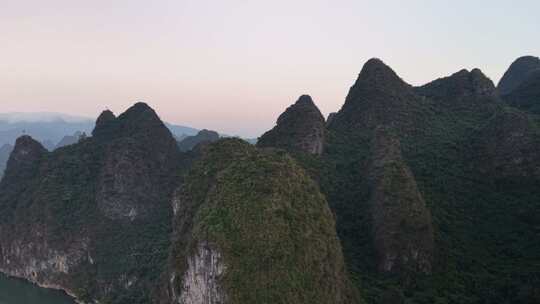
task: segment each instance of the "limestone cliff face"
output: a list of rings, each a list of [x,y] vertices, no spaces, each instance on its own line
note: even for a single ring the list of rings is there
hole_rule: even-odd
[[[98,132],[95,136],[105,147],[105,159],[100,174],[98,185],[97,204],[106,216],[112,219],[120,219],[133,220],[138,217],[145,217],[152,211],[162,191],[170,191],[170,177],[175,175],[176,165],[178,157],[176,143],[172,135],[153,110],[146,105],[138,103],[117,118],[102,113],[96,124],[97,129],[104,133],[103,138]]]
[[[215,143],[202,147],[201,158],[197,160],[182,186],[176,191],[173,200],[175,215],[173,243],[170,254],[166,288],[163,292],[164,302],[202,304],[210,303],[356,303],[358,299],[348,280],[338,239],[335,233],[334,219],[317,187],[302,169],[286,154],[280,151],[262,151],[238,139],[223,139]]]
[[[173,302],[183,304],[221,304],[226,303],[225,293],[220,283],[225,271],[225,266],[223,258],[220,252],[208,243],[203,242],[198,244],[192,256],[188,257],[187,264],[187,269],[180,280],[181,284],[180,295],[173,294]],[[178,283],[173,280],[172,283]]]
[[[93,136],[49,153],[37,142],[26,136],[19,138],[9,161],[5,177],[0,183],[0,271],[35,282],[44,286],[63,289],[83,300],[116,303],[148,303],[155,299],[153,293],[167,258],[172,217],[170,198],[178,180],[178,151],[175,140],[151,108],[144,104],[136,104],[117,118],[111,113],[100,115]]]
[[[17,141],[8,161],[5,177],[0,186],[2,197],[0,204],[1,213],[0,218],[0,271],[10,275],[27,279],[37,284],[54,288],[63,288],[69,292],[74,287],[69,281],[69,275],[73,270],[86,256],[87,241],[81,235],[59,247],[52,244],[48,239],[47,234],[50,230],[42,221],[35,222],[31,219],[23,217],[16,222],[16,217],[22,217],[20,202],[17,198],[32,196],[34,190],[32,181],[35,175],[38,175],[48,153],[46,149],[38,142],[29,136],[21,136]],[[40,213],[44,210],[43,206],[30,206],[23,207],[33,208],[36,212]],[[42,212],[42,217],[48,214]]]
[[[326,130],[324,118],[309,95],[302,95],[296,103],[287,108],[285,112],[280,115],[274,128],[261,136],[257,142],[257,146],[262,147],[276,147],[296,152],[300,152],[318,155],[322,154],[324,143]]]
[[[431,273],[432,265],[434,246],[434,239],[431,215],[426,206],[424,199],[419,191],[412,173],[402,157],[399,140],[387,129],[380,127],[376,129],[372,150],[372,157],[369,178],[371,182],[371,209],[373,221],[374,242],[377,253],[379,271],[399,273],[416,272]]]

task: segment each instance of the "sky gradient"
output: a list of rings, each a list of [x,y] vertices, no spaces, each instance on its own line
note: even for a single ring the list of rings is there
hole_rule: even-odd
[[[513,60],[522,55],[540,55],[540,1],[360,1],[277,0],[271,1],[141,0],[96,0],[90,1],[56,0],[0,0],[0,112],[50,111],[94,117],[106,107],[118,114],[136,101],[147,101],[164,120],[174,123],[213,129],[228,134],[256,137],[273,126],[278,115],[301,94],[310,94],[325,115],[339,109],[364,62],[373,57],[381,58],[409,83],[419,85],[463,69],[479,68],[496,83]]]

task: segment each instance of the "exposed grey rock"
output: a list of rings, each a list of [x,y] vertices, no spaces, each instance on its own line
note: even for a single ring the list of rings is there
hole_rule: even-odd
[[[122,219],[133,220],[152,212],[154,202],[159,195],[159,190],[155,185],[164,186],[171,182],[163,179],[174,174],[178,151],[175,140],[170,132],[151,108],[144,104],[138,103],[114,120],[110,114],[103,114],[99,117],[107,117],[104,122],[96,123],[96,129],[100,128],[98,136],[105,136],[106,142],[105,161],[100,174],[96,198],[98,206],[106,216],[112,219]]]
[[[226,296],[220,285],[220,280],[225,271],[225,265],[220,252],[209,244],[205,242],[199,243],[195,252],[187,261],[188,267],[182,278],[181,294],[174,297],[179,304],[220,304],[225,303]]]

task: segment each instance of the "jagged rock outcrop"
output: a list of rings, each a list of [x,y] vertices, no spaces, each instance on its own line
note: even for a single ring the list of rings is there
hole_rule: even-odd
[[[372,147],[372,153],[369,178],[371,185],[371,209],[373,220],[374,241],[377,255],[379,271],[400,273],[415,272],[430,273],[432,269],[432,264],[434,248],[434,239],[431,215],[426,206],[424,199],[417,186],[414,176],[402,157],[399,139],[389,130],[381,126],[376,129]]]
[[[501,95],[508,95],[528,78],[529,74],[534,71],[540,69],[540,58],[532,56],[524,56],[515,60],[510,66],[501,79],[498,84],[498,90]]]
[[[261,136],[257,142],[257,146],[262,147],[275,147],[285,149],[290,151],[306,153],[318,155],[322,154],[325,138],[325,134],[326,130],[324,118],[310,96],[308,95],[302,95],[294,104],[290,106],[280,115],[274,128]]]
[[[191,150],[200,144],[205,144],[217,141],[220,137],[218,133],[214,131],[203,129],[197,133],[197,135],[192,136],[188,136],[178,142],[178,146],[181,151],[185,152]]]
[[[173,301],[183,304],[198,304],[202,303],[215,304],[222,304],[226,303],[226,295],[224,289],[221,285],[221,279],[226,271],[224,259],[220,252],[209,244],[203,242],[199,243],[192,256],[188,257],[187,264],[187,268],[185,272],[179,280],[183,284],[180,288],[180,294],[172,294]],[[171,283],[177,283],[174,277]],[[170,289],[175,292],[175,288]]]
[[[175,233],[170,260],[170,273],[166,276],[167,288],[164,292],[165,297],[176,303],[356,303],[357,299],[347,278],[339,241],[335,233],[334,220],[325,200],[315,184],[307,175],[285,152],[259,150],[240,139],[223,139],[215,143],[202,147],[201,156],[173,198],[175,213]]]
[[[101,170],[98,185],[96,201],[99,207],[106,216],[112,219],[122,219],[133,220],[138,217],[143,217],[152,212],[155,203],[164,191],[170,191],[171,183],[170,178],[176,174],[176,164],[178,159],[176,143],[172,135],[153,110],[145,104],[137,103],[113,121],[111,116],[107,114],[107,121],[96,122],[96,128],[100,127],[100,133],[107,134],[104,139],[98,134],[94,135],[95,140],[106,140],[105,157],[104,164]]]

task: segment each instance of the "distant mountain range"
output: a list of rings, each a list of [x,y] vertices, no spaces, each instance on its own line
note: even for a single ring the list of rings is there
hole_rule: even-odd
[[[95,124],[94,118],[51,112],[11,112],[9,113],[0,113],[0,147],[5,144],[13,145],[18,137],[25,134],[30,136],[44,145],[48,150],[52,150],[60,146],[64,146],[65,142],[61,144],[61,141],[70,139],[64,137],[70,137],[77,133],[81,133],[91,134]],[[192,127],[164,122],[165,126],[169,129],[175,138],[180,141],[187,137],[197,135],[200,130]],[[246,138],[245,140],[253,144],[258,140],[255,138]],[[220,133],[220,137],[232,137],[232,136]]]
[[[14,145],[15,139],[24,134],[29,135],[43,144],[49,150],[54,149],[65,136],[70,136],[77,132],[90,134],[94,127],[95,123],[94,119],[86,117],[70,115],[61,113],[45,112],[15,112],[11,113],[0,113],[0,146],[7,144]],[[174,136],[180,139],[197,134],[199,130],[191,127],[166,123],[166,125]]]
[[[82,135],[90,135],[95,125],[94,119],[82,116],[77,116],[60,113],[50,112],[14,112],[10,113],[0,113],[0,178],[10,153],[17,138],[23,135],[28,135],[41,143],[47,150],[51,151],[60,147],[76,143]],[[165,126],[167,127],[183,149],[188,150],[194,147],[197,143],[208,140],[203,136],[208,133],[206,129],[198,138],[200,130],[187,126],[173,124],[164,122]],[[231,137],[231,136],[219,133],[211,131],[221,137]],[[250,144],[256,144],[256,139],[246,139]],[[182,144],[185,139],[187,141]]]

